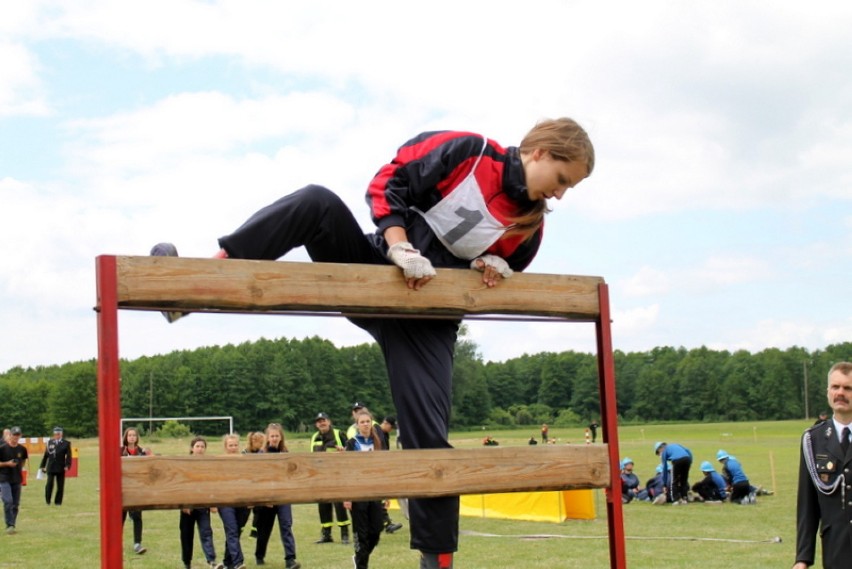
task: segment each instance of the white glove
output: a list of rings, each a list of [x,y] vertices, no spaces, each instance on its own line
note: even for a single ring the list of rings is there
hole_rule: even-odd
[[[483,273],[487,266],[491,266],[504,278],[512,277],[513,271],[505,260],[500,257],[495,255],[487,254],[473,260],[470,265],[471,269],[478,270]],[[482,261],[484,264],[480,268],[478,261]]]
[[[435,277],[437,273],[429,260],[421,255],[419,250],[413,248],[411,244],[407,242],[399,242],[389,247],[387,257],[396,265],[403,269],[405,279],[420,279],[426,277]]]

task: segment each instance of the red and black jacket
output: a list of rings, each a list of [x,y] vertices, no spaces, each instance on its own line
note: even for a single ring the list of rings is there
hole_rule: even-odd
[[[400,147],[394,160],[380,169],[369,185],[366,198],[379,236],[390,226],[401,226],[405,228],[413,245],[417,248],[437,266],[457,267],[469,264],[453,256],[435,239],[431,239],[429,228],[412,208],[427,211],[447,195],[467,177],[483,149],[483,136],[469,132],[440,131],[422,133]],[[514,147],[504,148],[490,138],[474,174],[490,213],[507,226],[511,224],[510,219],[529,209],[533,205],[528,196],[523,167],[518,149]],[[513,270],[520,271],[527,267],[537,253],[544,231],[540,229],[530,238],[511,236],[499,239],[486,252],[506,259]]]

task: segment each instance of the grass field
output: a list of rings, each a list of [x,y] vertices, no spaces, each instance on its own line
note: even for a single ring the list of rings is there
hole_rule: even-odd
[[[628,567],[639,569],[695,568],[710,569],[790,567],[794,559],[795,525],[795,499],[799,436],[809,421],[631,426],[619,430],[622,456],[630,456],[643,483],[652,473],[658,461],[651,447],[656,440],[681,443],[692,449],[695,459],[689,482],[695,482],[701,460],[713,461],[719,447],[739,458],[752,483],[776,490],[774,496],[761,497],[755,506],[691,504],[683,507],[655,506],[643,502],[625,505],[625,524]],[[67,480],[65,505],[48,507],[43,498],[44,482],[31,479],[23,491],[17,536],[0,535],[0,568],[65,569],[100,567],[97,439],[72,441],[80,450],[80,478]],[[556,567],[609,568],[606,512],[602,492],[596,492],[597,520],[567,521],[560,524],[472,518],[461,518],[461,542],[455,565],[458,569],[517,567],[548,569]],[[131,554],[131,521],[124,529],[125,568],[181,568],[177,511],[150,511],[144,513],[144,542],[149,552],[141,556]],[[315,545],[320,530],[315,504],[294,505],[294,527],[299,559],[305,569],[351,568],[351,548],[336,544]],[[384,534],[370,565],[376,569],[417,568],[419,556],[408,548],[408,525],[394,535]],[[188,448],[187,440],[142,441],[158,454],[183,454]],[[501,445],[525,445],[535,429],[492,433]],[[284,568],[283,551],[276,530],[271,541],[265,568]],[[583,442],[582,431],[551,429],[551,435],[562,442]],[[452,437],[455,447],[479,446],[483,435],[463,433]],[[220,559],[224,540],[219,516],[213,516],[215,542]],[[254,566],[254,542],[245,534],[242,540],[248,567]],[[291,452],[308,452],[307,439],[288,438]],[[194,567],[202,567],[203,556],[196,540]],[[213,441],[208,453],[220,453],[220,443]],[[399,511],[393,511],[394,520],[405,522]]]

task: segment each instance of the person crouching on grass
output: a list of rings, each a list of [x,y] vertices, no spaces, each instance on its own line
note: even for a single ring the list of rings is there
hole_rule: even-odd
[[[370,555],[379,542],[384,525],[384,513],[388,501],[361,501],[357,502],[345,501],[343,506],[351,512],[351,516],[354,528],[354,548],[355,554],[353,558],[356,569],[368,569]],[[345,447],[347,451],[369,452],[376,450],[388,450],[383,445],[382,439],[373,428],[373,416],[365,409],[361,409],[356,416],[357,431],[354,437],[347,440]]]

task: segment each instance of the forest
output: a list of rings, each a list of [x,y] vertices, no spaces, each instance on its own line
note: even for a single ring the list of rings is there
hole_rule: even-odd
[[[319,337],[299,339],[263,339],[238,345],[213,346],[121,362],[123,417],[162,417],[233,416],[235,429],[241,433],[262,428],[269,422],[280,422],[290,432],[313,430],[313,419],[319,411],[327,412],[338,426],[349,425],[352,401],[364,401],[377,415],[394,414],[383,358],[375,343],[341,348]],[[658,347],[646,352],[614,352],[619,421],[625,423],[694,422],[777,420],[812,417],[827,409],[825,390],[827,371],[834,362],[852,360],[852,341],[812,351],[795,346],[784,350],[769,348],[757,353],[720,351],[707,348]],[[511,428],[526,425],[581,426],[599,417],[596,355],[571,351],[526,355],[501,362],[484,362],[475,344],[465,338],[464,329],[457,345],[454,373],[452,429]],[[0,426],[20,425],[27,435],[48,434],[54,424],[62,425],[69,437],[97,436],[96,360],[30,368],[15,367],[0,375]],[[190,423],[189,428],[199,434],[222,434],[223,424]]]

